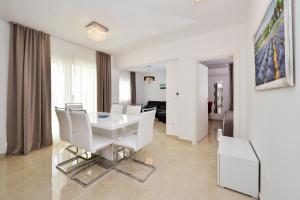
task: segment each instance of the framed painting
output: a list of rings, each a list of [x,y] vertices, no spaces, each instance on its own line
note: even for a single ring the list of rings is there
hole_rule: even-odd
[[[256,90],[262,90],[285,87],[294,86],[294,73],[293,50],[292,14],[292,0],[272,0],[264,16],[254,37],[255,67],[255,86]]]

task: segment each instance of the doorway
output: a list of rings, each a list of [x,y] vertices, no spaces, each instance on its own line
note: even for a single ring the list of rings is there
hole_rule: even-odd
[[[227,57],[227,58],[211,60],[205,61],[201,63],[208,67],[208,97],[207,101],[208,111],[208,122],[210,125],[214,123],[222,124],[222,127],[217,127],[223,129],[223,135],[225,136],[234,137],[234,123],[233,119],[234,109],[233,111],[234,105],[234,81],[233,70],[234,66],[233,61],[233,57]]]
[[[143,107],[149,104],[156,104],[157,110],[157,120],[161,122],[161,123],[165,129],[164,131],[166,135],[170,135],[175,136],[180,138],[179,125],[179,87],[178,83],[179,77],[179,69],[178,60],[168,60],[166,61],[156,62],[145,65],[129,67],[126,69],[127,73],[131,72],[135,72],[136,76],[136,104],[142,105]],[[145,77],[151,77],[155,78],[152,82],[145,81]]]
[[[130,104],[135,105],[140,105],[143,109],[156,108],[156,114],[155,116],[156,120],[162,124],[162,127],[165,127],[166,122],[167,118],[166,93],[166,62],[160,62],[158,63],[152,63],[145,65],[130,67],[125,70],[120,71],[119,76],[119,103],[126,105]],[[134,82],[135,86],[131,88],[131,83],[132,85],[130,74],[134,74]],[[132,101],[132,90],[134,90],[134,101]]]

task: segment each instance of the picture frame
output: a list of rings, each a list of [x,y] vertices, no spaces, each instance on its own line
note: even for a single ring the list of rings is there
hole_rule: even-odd
[[[294,80],[294,68],[293,35],[292,0],[271,0],[269,5],[254,36],[255,77],[255,90],[263,90],[286,87],[290,87],[295,85]]]

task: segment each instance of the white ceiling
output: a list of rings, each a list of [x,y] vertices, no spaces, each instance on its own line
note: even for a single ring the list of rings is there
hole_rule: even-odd
[[[165,71],[166,67],[165,63],[154,63],[150,64],[146,66],[140,66],[132,67],[127,69],[128,71],[132,71],[136,72],[145,73],[158,72]]]
[[[219,68],[228,67],[228,64],[233,63],[233,57],[226,57],[226,58],[211,60],[201,62],[202,64],[207,66],[209,68]]]
[[[70,41],[93,49],[115,54],[119,54],[140,48],[147,47],[170,41],[193,36],[205,32],[241,23],[245,20],[249,0],[202,0],[200,4],[195,4],[193,0],[87,0],[0,0],[0,18],[7,21],[13,21],[37,29],[47,32],[56,37]],[[110,29],[107,40],[100,42],[95,42],[90,40],[86,37],[85,26],[92,21],[96,21],[106,26]]]

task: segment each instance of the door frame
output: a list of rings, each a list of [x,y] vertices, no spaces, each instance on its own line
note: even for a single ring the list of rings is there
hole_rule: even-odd
[[[231,57],[233,60],[233,89],[234,93],[233,98],[233,111],[234,109],[233,116],[233,125],[234,123],[233,132],[233,136],[236,137],[237,137],[239,132],[240,126],[239,128],[240,115],[239,117],[240,110],[238,104],[239,106],[239,98],[236,91],[240,90],[239,89],[238,81],[239,63],[239,53],[235,52],[236,53],[223,54],[219,55],[196,58],[194,59],[198,62],[196,63],[200,63],[211,60],[218,60]]]

